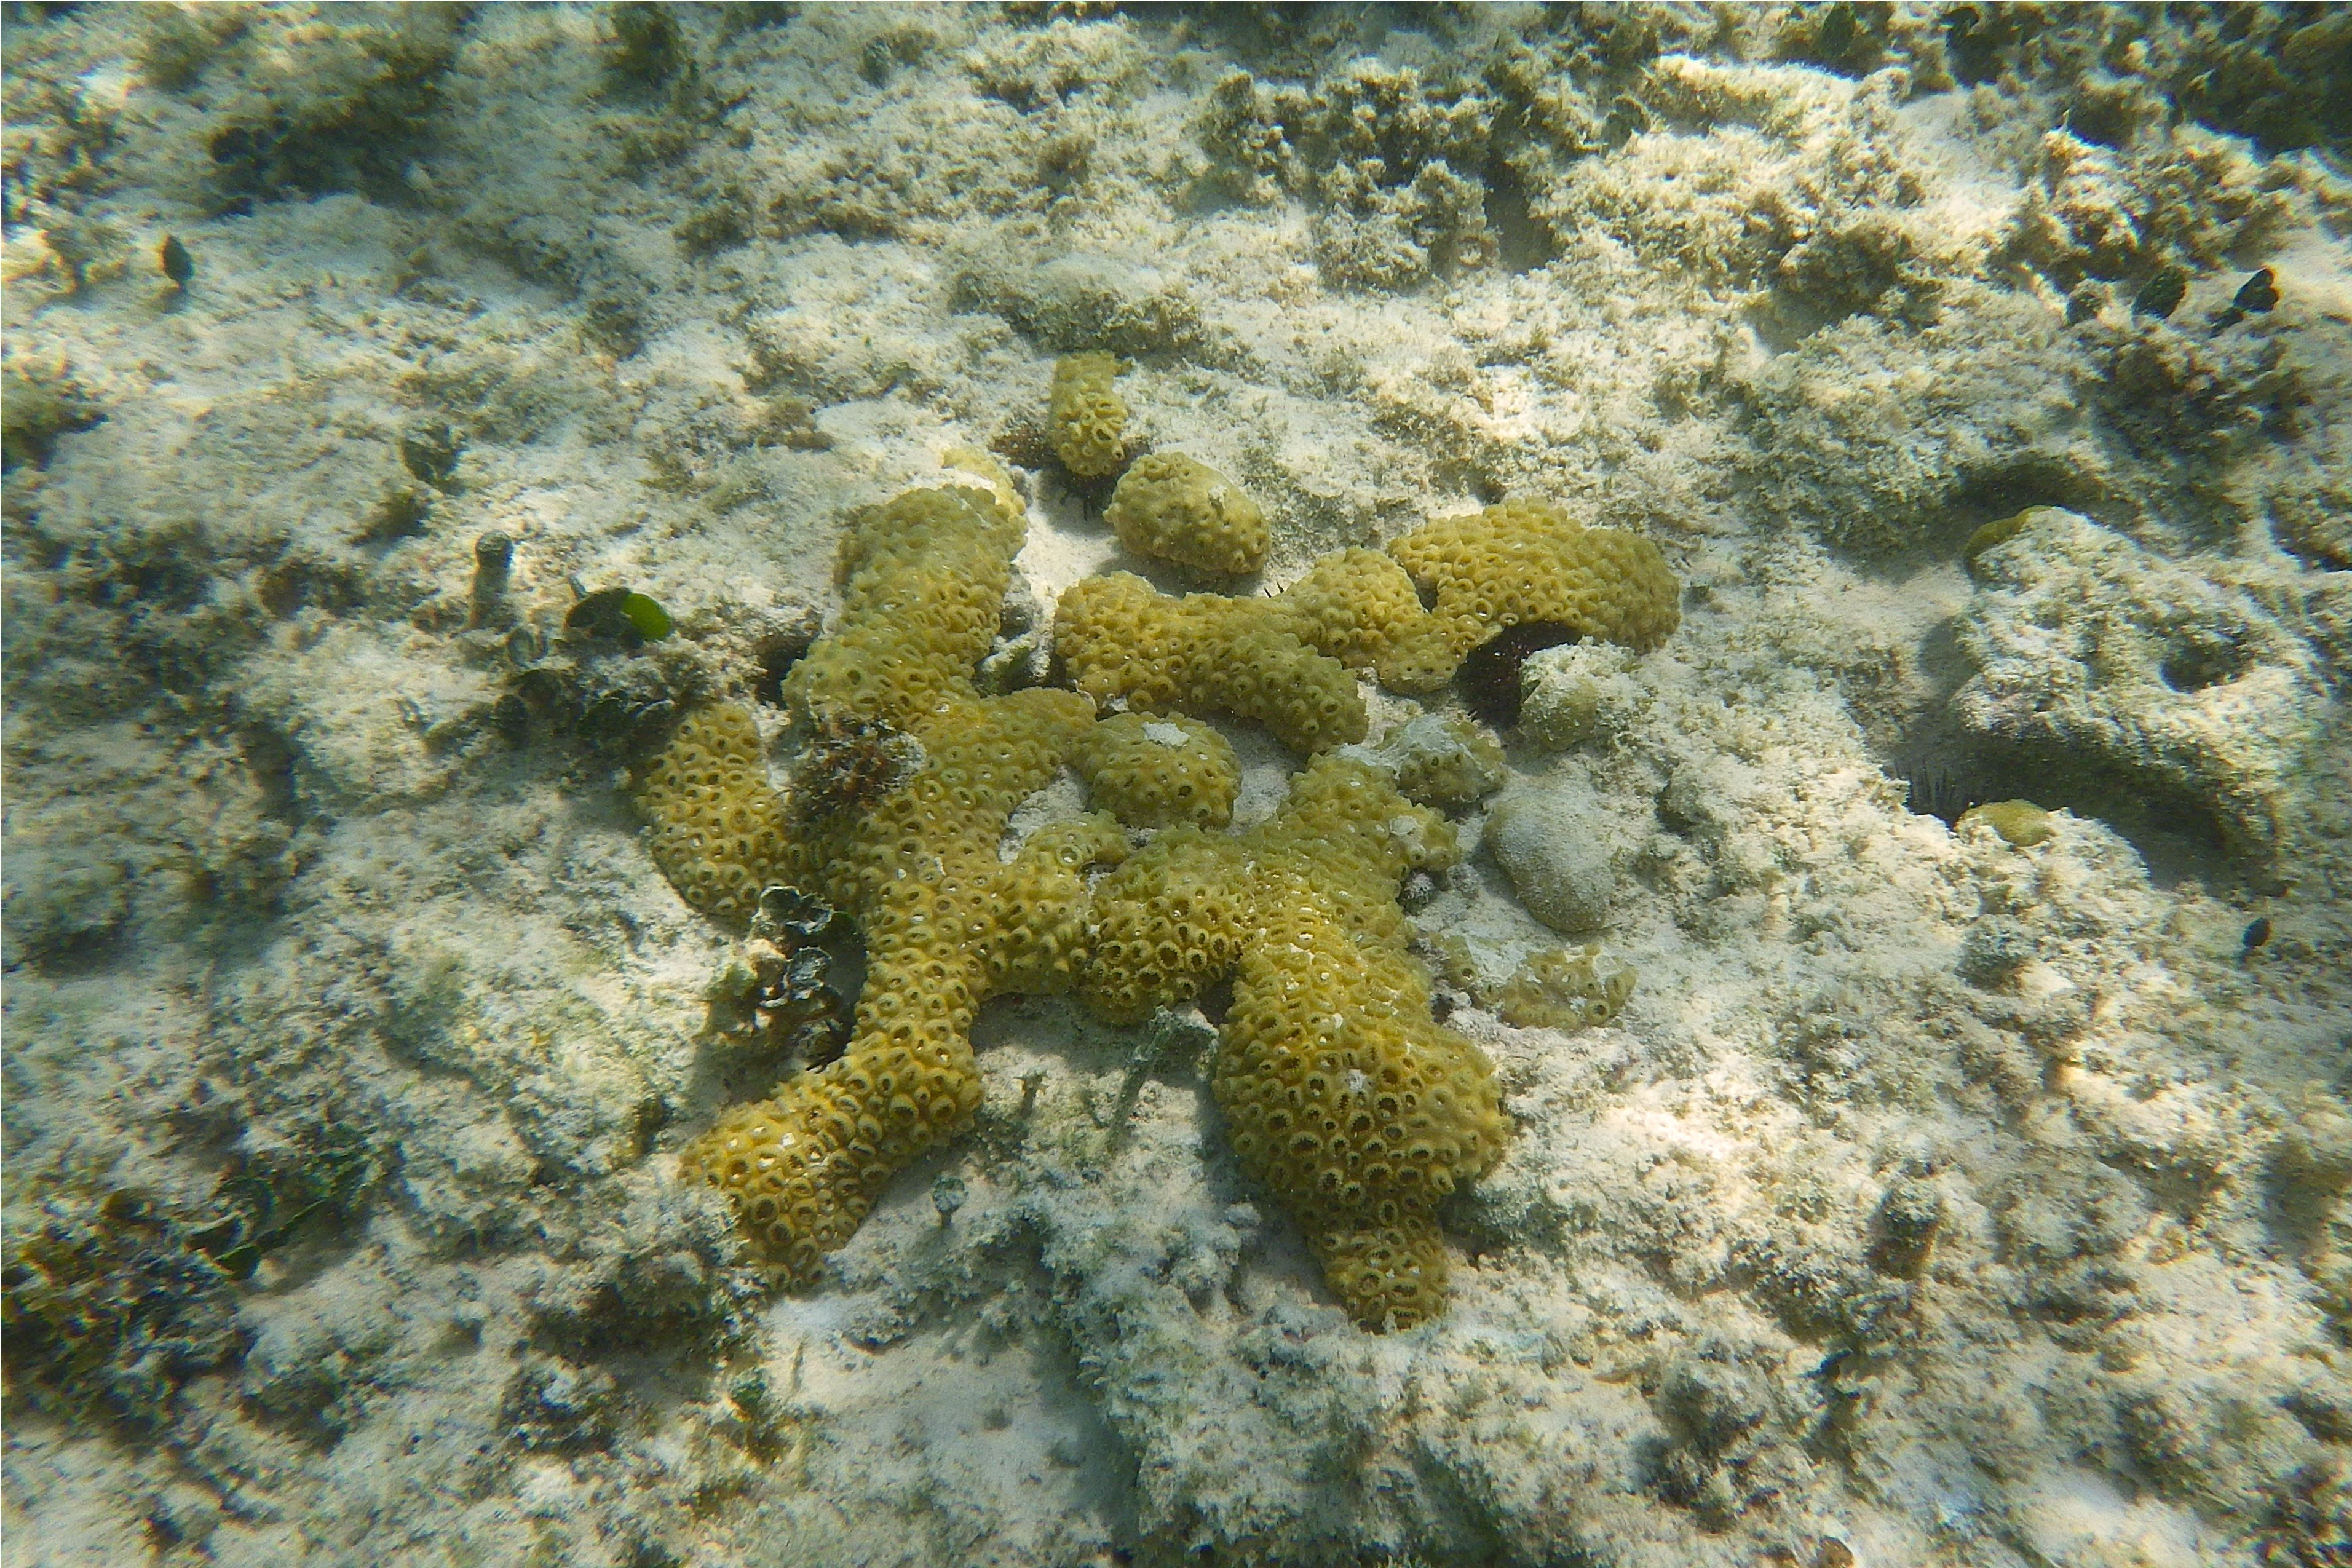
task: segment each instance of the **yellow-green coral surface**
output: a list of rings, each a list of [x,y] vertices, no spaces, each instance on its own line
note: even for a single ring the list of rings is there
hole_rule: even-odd
[[[1227,574],[1252,573],[1263,564],[1270,545],[1270,531],[1260,508],[1239,486],[1212,468],[1180,453],[1150,453],[1138,458],[1122,476],[1104,515],[1124,546],[1137,553]]]
[[[1101,1015],[1135,1022],[1230,973],[1234,984],[1211,1082],[1244,1169],[1286,1201],[1349,1312],[1368,1328],[1408,1327],[1444,1310],[1446,1263],[1434,1208],[1456,1185],[1483,1173],[1499,1154],[1507,1131],[1488,1064],[1472,1042],[1432,1021],[1427,973],[1406,951],[1406,926],[1395,895],[1407,869],[1451,865],[1458,855],[1444,820],[1401,796],[1382,770],[1326,755],[1294,779],[1288,800],[1271,820],[1235,837],[1174,828],[1108,877],[1096,894],[1093,955],[1080,994]]]
[[[924,765],[868,813],[798,825],[770,874],[818,895],[857,920],[867,942],[868,971],[849,1047],[838,1060],[790,1080],[771,1100],[735,1108],[686,1152],[682,1172],[727,1191],[764,1262],[787,1279],[809,1279],[822,1254],[848,1238],[891,1173],[962,1124],[980,1101],[968,1031],[977,1005],[992,993],[1066,990],[1083,952],[1084,867],[1125,853],[1126,837],[1108,817],[1092,816],[1039,831],[1007,862],[997,847],[1014,805],[1050,779],[1093,721],[1092,705],[1080,694],[1045,689],[981,698],[970,674],[991,643],[1022,527],[1018,514],[972,489],[911,491],[856,520],[844,543],[845,609],[838,626],[793,668],[784,695],[809,718],[848,717],[904,731],[923,745]],[[654,786],[672,772],[666,753],[638,797],[660,840],[690,805]],[[664,864],[684,893],[701,884]]]
[[[1066,356],[1055,364],[1049,400],[1049,416],[1055,452],[1072,474],[1089,479],[1116,473],[1125,457],[1124,428],[1128,410],[1112,384],[1119,367],[1116,357],[1097,351]]]
[[[1202,594],[1168,598],[1131,574],[1083,581],[1064,594],[1057,616],[1056,643],[1081,690],[1149,711],[1220,711],[1259,721],[1286,743],[1308,752],[1363,739],[1367,718],[1349,669],[1370,668],[1392,689],[1419,693],[1444,684],[1470,651],[1496,633],[1520,623],[1545,623],[1579,636],[1646,650],[1663,641],[1679,625],[1678,583],[1654,543],[1620,530],[1582,528],[1546,503],[1511,500],[1468,516],[1433,521],[1380,552],[1355,548],[1326,557],[1281,595],[1244,599]]]
[[[992,639],[1023,525],[1009,488],[983,459],[974,470],[992,487],[916,490],[856,517],[843,545],[844,613],[786,679],[785,699],[807,721],[849,721],[906,733],[924,749],[920,769],[866,811],[785,815],[772,803],[749,714],[719,707],[688,717],[637,790],[663,868],[686,897],[718,914],[736,911],[764,880],[792,881],[850,913],[866,932],[869,970],[850,1047],[839,1060],[789,1080],[771,1099],[730,1110],[684,1153],[681,1172],[729,1194],[760,1257],[781,1279],[803,1282],[854,1231],[891,1174],[966,1121],[980,1096],[968,1034],[977,1005],[991,994],[1074,990],[1101,1016],[1132,1024],[1232,978],[1212,1081],[1242,1165],[1295,1215],[1342,1303],[1367,1328],[1407,1327],[1444,1310],[1446,1268],[1436,1205],[1497,1158],[1507,1131],[1488,1064],[1471,1041],[1431,1020],[1427,974],[1407,951],[1397,889],[1409,869],[1452,865],[1458,852],[1444,818],[1400,795],[1390,771],[1361,759],[1322,755],[1297,775],[1276,816],[1244,833],[1212,832],[1232,805],[1231,748],[1194,719],[1129,714],[1098,724],[1086,694],[1048,689],[982,698],[971,676]],[[1014,807],[1069,762],[1122,816],[1173,822],[1131,858],[1126,829],[1100,813],[1040,829],[1008,860],[998,850]],[[1311,663],[1340,668],[1281,629],[1294,663],[1258,661],[1264,700],[1330,723]],[[1088,868],[1126,862],[1090,891]],[[1212,616],[1248,602],[1200,597]],[[1114,576],[1092,591],[1133,593]]]

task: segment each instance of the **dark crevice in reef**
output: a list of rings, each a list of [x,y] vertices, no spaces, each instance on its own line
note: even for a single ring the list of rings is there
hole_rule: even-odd
[[[1580,640],[1580,634],[1570,626],[1555,622],[1528,622],[1510,626],[1473,649],[1461,663],[1454,678],[1466,707],[1477,720],[1498,728],[1508,728],[1517,722],[1521,706],[1521,678],[1524,662],[1536,652]]]
[[[1906,784],[1906,809],[1954,825],[1973,806],[2014,799],[2104,822],[2129,843],[2147,864],[2152,880],[2164,888],[2191,881],[2220,888],[2242,880],[2244,869],[2231,854],[2221,825],[2207,806],[2166,782],[2136,776],[2053,746],[2009,742],[1964,731],[1935,709],[1887,747],[1880,760],[1890,774]]]
[[[1556,258],[1557,253],[1546,226],[1534,217],[1526,190],[1515,169],[1499,154],[1489,159],[1484,172],[1484,215],[1496,246],[1496,260],[1506,270],[1518,274],[1538,269]]]

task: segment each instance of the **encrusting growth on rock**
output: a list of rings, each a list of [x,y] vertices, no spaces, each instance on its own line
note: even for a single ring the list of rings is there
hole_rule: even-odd
[[[1050,397],[1049,415],[1055,452],[1071,473],[1083,479],[1099,479],[1117,472],[1125,457],[1124,428],[1128,410],[1111,384],[1119,368],[1118,360],[1108,353],[1091,352],[1066,356],[1055,364]]]
[[[1124,574],[1082,584],[1064,598],[1065,650],[1083,689],[980,696],[972,673],[990,647],[1024,527],[1016,494],[990,458],[961,451],[948,460],[985,483],[914,490],[855,517],[841,551],[844,613],[785,679],[783,698],[811,733],[887,732],[910,742],[913,770],[851,808],[788,811],[767,782],[751,714],[725,705],[689,714],[636,787],[657,862],[689,902],[724,920],[747,918],[765,884],[789,884],[851,916],[865,933],[869,968],[847,1051],[723,1117],[684,1152],[680,1171],[729,1194],[760,1258],[781,1281],[803,1283],[855,1230],[890,1176],[966,1122],[981,1095],[968,1033],[980,1003],[993,994],[1072,991],[1107,1020],[1137,1023],[1230,976],[1234,990],[1210,1077],[1243,1166],[1294,1214],[1346,1309],[1368,1329],[1405,1328],[1443,1311],[1446,1269],[1436,1205],[1494,1163],[1507,1133],[1488,1063],[1471,1041],[1432,1020],[1428,975],[1409,952],[1397,894],[1407,872],[1452,866],[1459,853],[1446,822],[1398,790],[1395,764],[1377,753],[1315,758],[1273,817],[1243,833],[1225,833],[1240,776],[1230,743],[1180,709],[1202,704],[1257,717],[1308,752],[1364,732],[1352,678],[1299,628],[1353,654],[1417,637],[1441,650],[1462,639],[1451,627],[1531,613],[1581,616],[1593,633],[1646,644],[1673,626],[1673,582],[1653,548],[1625,536],[1568,528],[1539,509],[1488,509],[1507,526],[1427,531],[1412,554],[1437,585],[1439,609],[1346,590],[1363,564],[1343,562],[1304,600],[1166,599]],[[1067,763],[1087,776],[1099,811],[1039,829],[1008,857],[1000,849],[1014,809]],[[1097,673],[1120,659],[1135,711],[1096,721]],[[1163,824],[1147,848],[1131,851],[1128,827]]]
[[[1249,574],[1263,565],[1270,546],[1270,531],[1260,507],[1236,485],[1213,468],[1179,453],[1149,453],[1136,459],[1121,477],[1105,515],[1122,544],[1136,553],[1225,574]]]

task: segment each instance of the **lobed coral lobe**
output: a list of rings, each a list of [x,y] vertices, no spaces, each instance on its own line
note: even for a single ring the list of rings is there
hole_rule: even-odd
[[[1125,854],[1125,837],[1106,818],[1090,818],[1038,833],[1009,863],[996,850],[1014,805],[1050,779],[1093,721],[1092,705],[1079,694],[1043,689],[981,698],[970,674],[989,646],[1023,527],[1006,495],[955,487],[910,492],[856,520],[842,549],[845,607],[838,626],[796,665],[783,686],[787,701],[809,721],[850,718],[906,732],[923,747],[923,765],[866,814],[838,813],[801,822],[770,870],[856,918],[866,935],[868,969],[849,1047],[838,1060],[789,1080],[770,1100],[733,1109],[685,1152],[681,1173],[728,1192],[764,1265],[787,1281],[812,1278],[821,1256],[850,1236],[891,1173],[963,1123],[980,1101],[968,1034],[977,1005],[1000,989],[1064,990],[1074,967],[1085,865]],[[657,838],[676,831],[672,799],[640,790]],[[720,710],[719,727],[749,726],[740,710]],[[666,777],[668,752],[649,776]]]
[[[1498,1157],[1506,1130],[1488,1064],[1470,1041],[1432,1021],[1427,975],[1409,953],[1396,889],[1408,869],[1444,868],[1459,858],[1450,828],[1434,813],[1405,801],[1381,769],[1327,755],[1301,773],[1276,816],[1240,836],[1171,831],[1106,879],[1095,900],[1094,960],[1080,992],[1094,1011],[1120,1022],[1190,1000],[1204,985],[1231,973],[1233,994],[1211,1080],[1244,1170],[1284,1200],[1349,1313],[1369,1329],[1407,1328],[1443,1311],[1446,1268],[1434,1205]]]
[[[1072,474],[1082,479],[1101,479],[1118,471],[1125,458],[1124,428],[1128,410],[1111,384],[1119,368],[1118,360],[1108,353],[1092,352],[1066,356],[1055,364],[1051,390],[1049,414],[1055,452]]]
[[[1129,574],[1081,581],[1064,595],[1057,616],[1057,645],[1081,690],[1149,711],[1221,711],[1261,721],[1287,745],[1308,752],[1364,739],[1366,715],[1349,669],[1370,668],[1393,690],[1428,691],[1449,680],[1472,649],[1511,626],[1542,623],[1562,633],[1646,650],[1663,641],[1679,625],[1678,584],[1654,543],[1624,531],[1582,528],[1546,503],[1512,500],[1468,516],[1433,521],[1379,552],[1356,548],[1325,558],[1284,594],[1257,599],[1197,594],[1169,599]]]
[[[1226,477],[1189,457],[1173,453],[1149,453],[1136,459],[1121,477],[1104,515],[1123,544],[1134,552],[1233,575],[1252,572],[1263,565],[1270,546],[1270,531],[1258,505]]]

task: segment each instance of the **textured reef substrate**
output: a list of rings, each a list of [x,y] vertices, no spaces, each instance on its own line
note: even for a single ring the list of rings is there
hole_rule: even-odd
[[[2319,1561],[2347,1535],[2352,827],[2342,695],[2352,634],[2352,207],[2341,9],[1972,5],[1757,7],[38,6],[6,16],[0,648],[5,654],[5,1527],[12,1565],[162,1562],[675,1563],[2175,1563]],[[742,713],[768,784],[875,802],[922,763],[888,733],[794,723],[788,690],[846,613],[839,542],[965,447],[1007,467],[1024,531],[971,688],[1077,702],[1056,610],[1115,581],[1296,606],[1317,563],[1517,500],[1654,541],[1681,588],[1678,629],[1646,653],[1537,626],[1433,686],[1340,675],[1366,739],[1330,764],[1412,775],[1464,852],[1381,893],[1439,1026],[1490,1061],[1503,1121],[1492,1168],[1442,1205],[1448,1310],[1386,1334],[1351,1322],[1291,1209],[1239,1157],[1214,1082],[1239,990],[1127,1026],[1045,994],[974,1008],[969,1129],[911,1161],[806,1284],[770,1295],[723,1200],[678,1176],[694,1141],[839,1050],[877,943],[798,904],[711,920],[666,879],[627,786],[692,713]],[[1263,835],[1305,761],[1260,714],[1216,711],[1123,744],[1198,748],[1232,820],[1135,829],[1130,865],[1190,835]],[[1087,817],[1082,773],[1062,770],[1010,814],[999,858]],[[1087,354],[1099,374],[1054,418],[1055,364]],[[1189,562],[1137,553],[1193,529]]]

